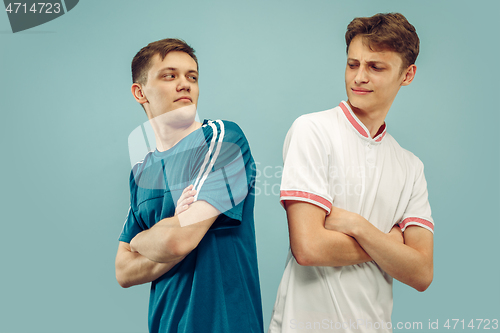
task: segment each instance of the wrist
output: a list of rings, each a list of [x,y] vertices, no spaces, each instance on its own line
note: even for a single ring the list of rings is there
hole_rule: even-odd
[[[359,214],[357,219],[353,219],[348,235],[355,238],[356,239],[363,236],[363,232],[366,230],[365,226],[368,221],[361,216]]]

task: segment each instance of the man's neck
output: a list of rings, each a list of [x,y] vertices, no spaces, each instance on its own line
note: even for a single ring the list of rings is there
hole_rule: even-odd
[[[373,138],[377,135],[379,130],[384,123],[389,109],[385,110],[378,110],[368,111],[357,108],[352,106],[350,102],[348,101],[349,106],[358,119],[363,123],[370,133],[371,138]]]
[[[186,124],[171,124],[165,122],[157,121],[158,117],[151,120],[150,121],[153,129],[155,133],[156,143],[156,147],[158,151],[162,152],[168,150],[174,146],[185,137],[194,131],[200,128],[202,124],[198,122],[194,121],[190,123]]]

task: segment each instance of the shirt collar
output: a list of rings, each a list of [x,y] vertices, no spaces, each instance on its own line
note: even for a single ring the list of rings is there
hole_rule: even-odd
[[[376,142],[381,142],[384,137],[385,137],[386,133],[387,127],[385,123],[381,126],[373,139],[371,138],[370,133],[363,123],[356,116],[351,109],[348,103],[343,100],[339,105],[343,111],[344,115],[355,130],[363,137],[367,139],[372,140]]]

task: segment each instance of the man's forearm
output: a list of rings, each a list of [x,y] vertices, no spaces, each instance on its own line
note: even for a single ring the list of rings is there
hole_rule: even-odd
[[[151,261],[159,263],[168,263],[179,259],[185,256],[185,253],[180,253],[180,249],[176,244],[180,243],[176,240],[169,241],[172,225],[177,222],[178,224],[178,219],[176,216],[164,219],[160,221],[151,228],[141,232],[134,237],[130,243],[132,253],[133,252],[137,252]]]
[[[366,223],[362,228],[358,228],[353,231],[353,236],[363,248],[383,270],[396,279],[420,291],[424,291],[431,283],[433,276],[432,247],[432,239],[423,239],[419,245],[418,249],[425,249],[430,247],[430,251],[420,251],[408,245],[396,241],[382,232],[370,223]],[[431,233],[423,228],[415,227],[409,228],[406,230],[427,233]]]
[[[117,280],[122,287],[127,288],[136,285],[138,285],[154,281],[166,273],[184,258],[178,260],[166,263],[162,263],[154,262],[136,252],[131,252],[128,244],[124,243],[120,245],[115,263],[116,275]]]
[[[357,214],[341,209],[333,207],[332,212],[325,222],[325,227],[330,230],[338,231],[355,238],[358,243],[375,262],[386,272],[393,277],[404,283],[409,285],[420,291],[424,290],[428,287],[432,280],[433,272],[433,262],[432,258],[433,248],[433,238],[431,233],[425,229],[417,227],[407,228],[404,235],[404,243],[395,238],[392,233],[386,234],[381,231],[361,216]]]
[[[323,233],[322,231],[313,246],[312,251],[318,255],[311,255],[312,260],[307,264],[311,266],[348,266],[368,262],[373,260],[354,238],[339,232],[325,229]]]
[[[200,200],[191,204],[189,209],[175,216],[163,219],[147,230],[141,232],[134,237],[130,243],[132,251],[138,252],[152,261],[165,263],[178,260],[186,256],[197,247],[199,243],[214,222],[220,212],[205,201]],[[182,228],[179,219],[184,221]]]
[[[311,266],[345,266],[357,264],[372,260],[355,239],[340,232],[325,229],[325,217],[326,213],[323,209],[308,203],[297,201],[287,201],[286,206],[289,229],[291,250],[295,258],[300,265]]]
[[[356,239],[348,235],[332,230],[327,230],[328,233],[332,233],[329,236],[328,244],[325,244],[327,252],[325,258],[328,264],[323,266],[346,266],[358,264],[375,260],[363,249]],[[390,233],[386,235],[392,240],[400,243],[404,242],[400,228],[396,226],[391,229]]]

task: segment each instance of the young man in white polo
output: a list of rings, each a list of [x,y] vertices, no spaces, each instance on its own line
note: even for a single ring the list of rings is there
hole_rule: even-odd
[[[290,237],[290,252],[273,311],[269,333],[302,332],[391,332],[392,282],[394,278],[420,291],[426,290],[433,278],[433,226],[422,162],[410,152],[402,148],[388,132],[384,120],[400,88],[409,85],[415,77],[416,68],[415,63],[419,50],[419,40],[414,27],[400,14],[377,14],[372,17],[356,18],[348,26],[346,34],[347,62],[345,77],[347,100],[331,110],[303,115],[294,122],[286,137],[283,150],[284,166],[280,199],[287,213]]]

